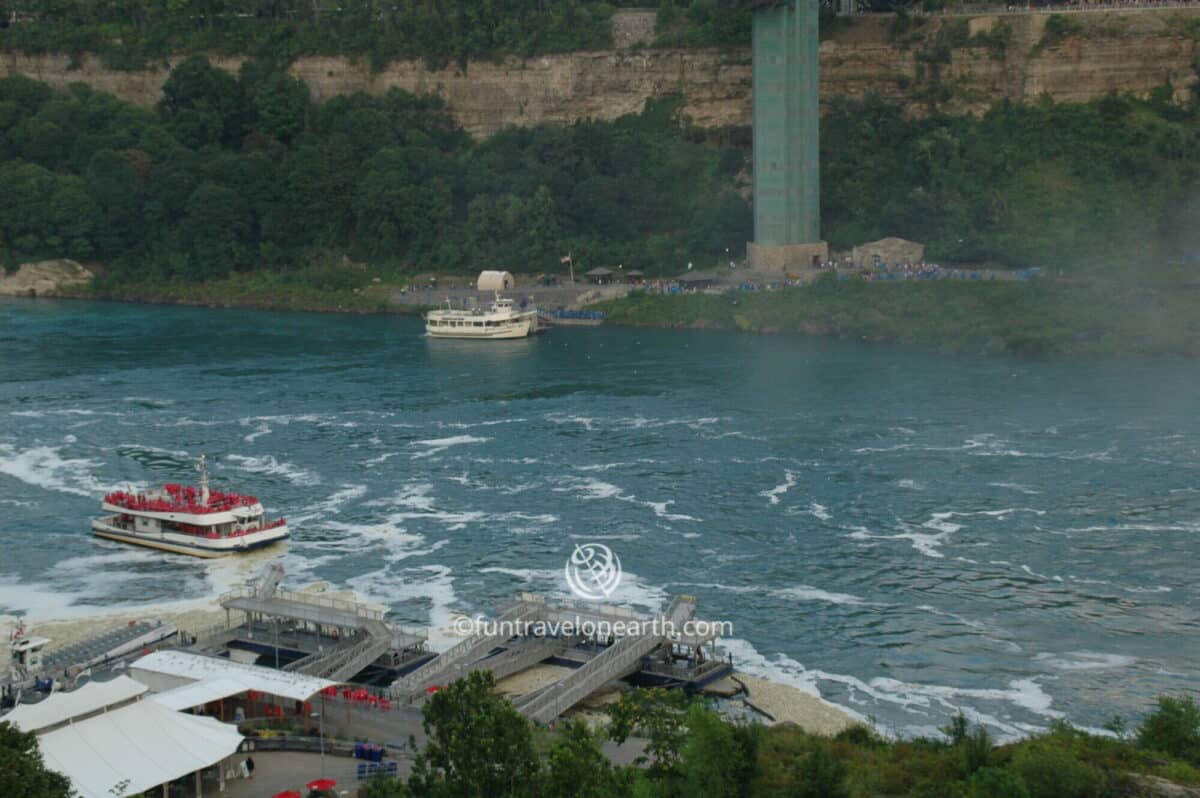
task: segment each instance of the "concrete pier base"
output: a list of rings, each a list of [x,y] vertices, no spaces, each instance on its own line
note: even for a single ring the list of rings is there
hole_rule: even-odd
[[[794,272],[811,269],[816,265],[827,260],[829,256],[828,242],[823,241],[810,243],[778,245],[749,242],[747,246],[747,258],[750,270],[758,273],[779,275],[790,271]]]

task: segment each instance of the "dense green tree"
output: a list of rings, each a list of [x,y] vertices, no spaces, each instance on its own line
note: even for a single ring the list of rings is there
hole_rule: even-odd
[[[678,779],[680,758],[686,735],[687,712],[689,704],[688,697],[679,691],[669,691],[658,688],[634,690],[609,707],[610,718],[609,737],[617,743],[622,743],[635,733],[649,740],[644,754],[638,763],[647,765],[648,772],[656,778],[666,781]]]
[[[205,56],[192,56],[176,66],[163,86],[159,109],[169,128],[178,140],[186,146],[196,148],[211,144],[238,147],[245,132],[248,113],[242,87],[235,78],[228,73],[212,66]]]
[[[1200,764],[1200,705],[1191,697],[1174,698],[1162,695],[1158,700],[1156,711],[1147,716],[1139,728],[1137,737],[1140,745],[1149,749],[1159,751]]]
[[[34,734],[21,732],[9,723],[0,722],[0,792],[12,798],[71,798],[74,794],[69,781],[65,776],[47,769],[44,763]]]
[[[746,776],[746,764],[742,759],[743,752],[735,740],[733,728],[713,711],[698,703],[688,708],[686,719],[687,737],[681,753],[680,764],[683,775],[683,795],[702,795],[708,798],[736,798],[742,794],[742,783]]]
[[[415,760],[409,786],[412,795],[463,798],[492,798],[496,796],[522,796],[535,794],[538,766],[529,722],[515,710],[510,702],[493,694],[494,680],[489,671],[476,671],[437,692],[423,707],[423,726],[429,741]]]
[[[307,84],[285,73],[275,71],[254,89],[253,104],[257,119],[256,129],[266,135],[285,143],[291,141],[303,129],[309,101],[309,93]]]
[[[617,772],[609,760],[602,752],[597,738],[582,720],[574,720],[560,725],[558,736],[548,754],[541,783],[536,793],[547,798],[609,798],[617,794],[621,789]]]

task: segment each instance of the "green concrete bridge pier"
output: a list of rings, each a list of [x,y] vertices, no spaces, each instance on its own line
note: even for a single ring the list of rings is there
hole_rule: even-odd
[[[818,0],[754,0],[753,26],[753,157],[754,241],[747,245],[747,256],[753,271],[776,273],[812,267],[814,260],[828,259],[828,247],[820,235]]]

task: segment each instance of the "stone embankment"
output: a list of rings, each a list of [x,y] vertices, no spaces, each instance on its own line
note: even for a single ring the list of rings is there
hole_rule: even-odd
[[[93,273],[76,261],[63,259],[22,264],[16,272],[9,274],[0,269],[0,296],[58,296],[89,285]]]

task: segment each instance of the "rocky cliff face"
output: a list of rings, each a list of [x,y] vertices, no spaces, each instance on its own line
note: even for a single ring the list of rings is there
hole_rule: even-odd
[[[1200,9],[1146,9],[1121,11],[938,18],[901,24],[891,16],[858,18],[843,26],[821,44],[821,96],[861,97],[869,91],[906,104],[914,114],[926,111],[933,101],[950,111],[979,111],[1004,98],[1023,103],[1045,95],[1060,101],[1089,100],[1114,91],[1148,92],[1169,82],[1179,100],[1189,98],[1196,88]],[[702,128],[738,128],[750,125],[751,83],[750,50],[689,50],[644,48],[652,19],[618,19],[619,49],[565,54],[430,70],[418,62],[394,62],[380,72],[342,57],[306,57],[293,62],[290,71],[307,82],[316,101],[351,92],[382,93],[395,86],[414,93],[434,92],[444,97],[456,118],[472,135],[487,136],[508,125],[565,124],[581,118],[611,119],[640,110],[647,99],[680,93],[685,99],[685,112]],[[0,54],[0,74],[21,73],[60,87],[79,81],[144,106],[156,102],[171,65],[136,71],[112,71],[89,55],[73,70],[69,55]],[[236,72],[241,58],[214,58],[215,65]]]

